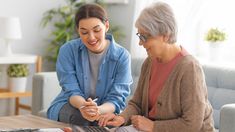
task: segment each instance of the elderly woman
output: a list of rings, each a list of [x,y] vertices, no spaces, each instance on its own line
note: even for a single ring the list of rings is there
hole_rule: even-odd
[[[198,61],[181,46],[176,44],[177,28],[176,22],[172,10],[168,4],[160,2],[158,2],[144,9],[135,23],[138,30],[137,36],[138,36],[140,40],[139,45],[143,46],[147,51],[148,55],[142,66],[141,73],[139,80],[138,85],[133,97],[129,102],[127,107],[120,115],[108,114],[100,116],[99,123],[100,126],[104,126],[108,125],[115,126],[128,125],[132,124],[135,129],[150,132],[174,132],[178,131],[183,132],[210,132],[214,131],[212,113],[212,108],[208,100],[207,90],[203,71],[201,66]]]

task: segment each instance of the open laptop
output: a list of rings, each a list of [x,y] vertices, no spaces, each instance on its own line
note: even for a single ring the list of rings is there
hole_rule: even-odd
[[[109,129],[105,127],[93,126],[80,126],[72,125],[72,132],[109,132]]]
[[[139,131],[131,125],[127,126],[117,127],[110,128],[110,129],[106,127],[92,126],[74,126],[72,127],[73,131],[71,132],[141,132]]]

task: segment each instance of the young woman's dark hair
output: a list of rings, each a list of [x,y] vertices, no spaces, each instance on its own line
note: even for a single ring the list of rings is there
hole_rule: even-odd
[[[99,6],[101,5],[95,4],[85,4],[81,6],[77,12],[75,17],[76,27],[79,27],[79,21],[82,19],[94,17],[100,19],[103,23],[107,21],[108,20],[107,18],[107,14],[103,7]]]

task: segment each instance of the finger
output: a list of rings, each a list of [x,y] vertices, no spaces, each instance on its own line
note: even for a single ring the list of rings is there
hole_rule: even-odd
[[[86,113],[91,117],[93,117],[97,115],[97,113]]]
[[[114,119],[112,118],[114,117],[108,114],[100,116],[100,120],[99,118],[100,122],[100,125],[104,127],[105,126],[106,126],[107,121]]]
[[[88,117],[89,116],[86,112],[82,111],[81,112],[82,116],[84,117]]]
[[[98,107],[95,105],[90,105],[85,107],[87,108],[85,109],[92,109],[96,111],[98,111]]]
[[[84,102],[84,106],[91,106],[96,104],[91,101],[86,101],[88,102]]]
[[[99,120],[99,126],[103,127],[101,126],[103,126],[104,118],[105,117],[100,117]]]
[[[132,115],[131,118],[131,120],[135,120],[137,117],[137,115]]]
[[[62,131],[67,132],[72,132],[72,128],[68,127],[66,127],[62,129],[64,130]]]
[[[90,98],[89,97],[86,103],[88,105],[92,105],[97,106],[96,100],[98,99],[93,100]]]
[[[109,120],[112,120],[114,118],[112,117],[107,114],[108,115],[101,115],[99,119],[99,123],[101,123],[99,125],[103,127],[106,126],[106,122]]]
[[[99,113],[98,108],[94,107],[88,107],[83,110],[87,113],[95,113],[95,114]]]
[[[105,127],[106,126],[108,121],[112,119],[104,118],[103,123],[103,127]]]
[[[121,125],[118,121],[114,120],[116,121],[113,120],[111,121],[107,121],[106,125],[113,126],[117,127]]]
[[[83,110],[90,112],[98,112],[98,108],[96,107],[87,107]]]
[[[134,125],[136,123],[136,119],[132,117],[131,118],[131,123]]]
[[[107,122],[113,120],[115,118],[112,116],[105,116],[103,119],[103,124],[102,125],[103,127],[107,125]]]
[[[92,118],[96,118],[95,119],[97,122],[100,116],[98,113],[95,117]]]
[[[90,102],[93,100],[90,98],[88,98],[87,101]]]
[[[99,117],[97,121],[98,121],[98,126],[102,127],[101,126],[101,118]]]
[[[85,101],[84,106],[89,107],[97,107],[97,103],[95,102],[86,102]]]
[[[117,126],[117,122],[115,121],[107,121],[106,125],[113,126]]]
[[[93,101],[92,100],[91,105],[96,106],[97,106],[97,103]]]
[[[139,118],[140,117],[142,116],[137,115],[133,115],[132,117],[131,115],[131,120],[132,124],[135,123],[137,123]]]
[[[97,103],[90,98],[88,98],[84,103],[84,105],[93,105]]]
[[[86,114],[92,117],[98,115],[98,112],[88,111],[86,111]]]

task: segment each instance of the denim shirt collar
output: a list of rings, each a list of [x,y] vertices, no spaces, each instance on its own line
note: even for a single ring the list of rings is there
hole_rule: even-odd
[[[114,38],[111,34],[107,33],[105,38],[109,40],[110,42],[110,44],[108,48],[106,58],[109,57],[109,59],[118,60],[118,56],[119,56],[118,52],[120,52],[118,49],[119,44],[118,46],[117,44],[114,39]],[[82,41],[82,45],[80,45],[79,49],[82,50],[86,50],[86,51],[88,50],[83,42]],[[80,40],[81,42],[81,39]]]

